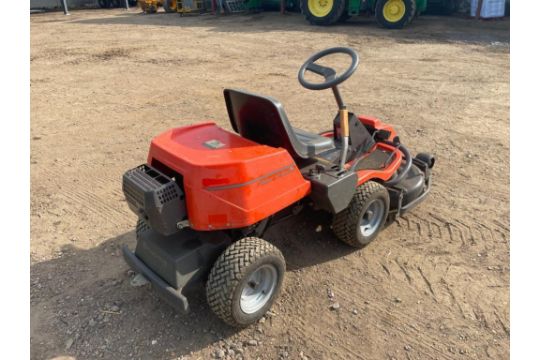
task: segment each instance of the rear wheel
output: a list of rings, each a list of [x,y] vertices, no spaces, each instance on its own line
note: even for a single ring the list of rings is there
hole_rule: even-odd
[[[376,4],[375,11],[376,20],[383,27],[391,29],[398,29],[402,28],[412,20],[416,12],[416,0],[378,0]]]
[[[345,17],[347,0],[301,0],[301,7],[302,11],[305,15],[305,17],[311,24],[320,25],[330,25],[338,22]]]
[[[334,216],[333,224],[332,228],[337,237],[342,241],[351,246],[360,248],[373,241],[385,224],[388,215],[389,203],[389,197],[387,189],[380,184],[372,181],[369,181],[357,188],[356,192],[348,207]]]
[[[230,325],[238,327],[246,326],[255,322],[263,316],[270,308],[273,302],[279,293],[285,272],[285,261],[280,251],[273,245],[259,238],[253,237],[246,237],[232,244],[219,256],[210,273],[206,287],[207,300],[210,307],[217,316]]]
[[[163,4],[163,6],[164,10],[168,13],[173,13],[177,12],[177,0],[165,0]]]

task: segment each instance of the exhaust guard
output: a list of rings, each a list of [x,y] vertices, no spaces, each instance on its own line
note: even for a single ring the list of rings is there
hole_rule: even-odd
[[[141,218],[148,222],[152,228],[161,234],[166,235],[171,235],[178,232],[178,223],[185,219],[187,214],[185,203],[184,194],[177,182],[153,167],[144,164],[127,171],[123,176],[123,181],[122,186],[125,197],[131,210]]]

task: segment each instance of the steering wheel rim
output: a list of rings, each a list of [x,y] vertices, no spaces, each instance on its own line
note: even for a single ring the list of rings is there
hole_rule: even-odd
[[[300,68],[298,74],[298,80],[302,86],[310,90],[321,90],[334,87],[348,79],[357,69],[359,62],[358,54],[352,49],[347,47],[334,47],[332,48],[326,49],[316,53],[309,57]],[[336,73],[334,69],[327,67],[315,64],[316,61],[331,54],[345,54],[351,56],[351,64],[347,70],[341,75],[336,77]],[[325,77],[325,81],[321,83],[313,83],[306,80],[305,75],[306,71],[310,71]]]

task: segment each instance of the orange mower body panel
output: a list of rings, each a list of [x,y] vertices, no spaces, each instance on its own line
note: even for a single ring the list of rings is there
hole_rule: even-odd
[[[310,190],[310,182],[304,179],[291,156],[285,149],[272,147],[256,143],[219,127],[214,122],[206,122],[195,125],[172,129],[159,135],[152,140],[148,157],[148,164],[152,166],[161,163],[182,176],[188,217],[191,227],[196,230],[206,231],[213,230],[239,228],[251,225],[270,216],[307,196]]]

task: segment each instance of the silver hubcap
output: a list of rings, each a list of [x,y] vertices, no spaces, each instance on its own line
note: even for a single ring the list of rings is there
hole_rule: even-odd
[[[379,227],[383,220],[384,213],[385,207],[384,203],[381,199],[377,199],[369,204],[367,208],[359,222],[357,230],[358,234],[363,237],[368,237],[375,233]]]
[[[256,312],[266,305],[273,293],[277,284],[278,276],[276,268],[271,265],[263,265],[256,270],[250,275],[248,280],[242,291],[240,302],[240,307],[243,312],[247,314],[251,314]]]

